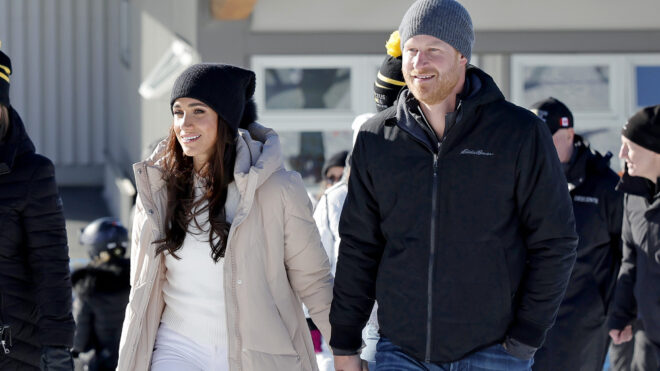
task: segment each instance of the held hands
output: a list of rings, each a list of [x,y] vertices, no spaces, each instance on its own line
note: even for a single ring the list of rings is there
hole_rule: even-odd
[[[334,356],[334,366],[336,371],[369,371],[369,369],[366,361],[362,360],[358,354],[354,355],[346,356]]]
[[[609,331],[609,334],[612,339],[614,344],[617,345],[621,344],[628,341],[632,340],[632,326],[628,325],[622,330],[613,329]]]

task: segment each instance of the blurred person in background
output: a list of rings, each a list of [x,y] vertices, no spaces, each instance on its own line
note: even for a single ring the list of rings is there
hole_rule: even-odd
[[[128,231],[117,219],[109,217],[96,219],[82,230],[79,243],[87,249],[91,261],[86,267],[73,271],[72,282],[76,296],[73,305],[73,312],[77,327],[74,339],[73,353],[89,371],[104,371],[115,370],[117,365],[118,351],[122,325],[130,288],[130,261],[124,257],[129,245]]]
[[[322,242],[331,262],[331,273],[335,274],[340,240],[338,230],[339,221],[348,189],[348,184],[350,173],[350,154],[349,154],[343,176],[340,181],[325,191],[314,212],[314,218],[320,233]],[[401,52],[399,35],[398,31],[394,31],[386,43],[387,54],[377,74],[374,84],[374,98],[378,113],[394,105],[400,91],[405,84],[401,68]],[[367,362],[369,369],[376,369],[375,359],[376,345],[379,340],[377,314],[377,304],[375,304],[370,317],[362,333],[363,341],[365,345],[360,354],[361,359]],[[351,128],[353,132],[353,144],[362,125],[369,119],[374,116],[374,113],[365,113],[356,117],[352,123]],[[329,369],[335,370],[331,352],[324,348],[324,352],[318,355],[319,365],[328,365]]]
[[[533,104],[530,110],[545,122],[549,129],[566,177],[568,189],[572,199],[578,237],[577,257],[565,295],[560,307],[555,324],[549,331],[544,344],[535,354],[532,370],[601,371],[608,351],[609,340],[607,318],[619,268],[621,255],[621,230],[623,203],[623,193],[614,190],[620,178],[609,166],[611,152],[604,156],[591,148],[585,139],[575,133],[573,115],[566,105],[557,99],[551,97]]]
[[[632,340],[633,334],[632,324],[637,317],[640,321],[656,355],[656,364],[653,369],[660,370],[660,105],[644,108],[632,116],[622,129],[621,146],[619,157],[625,160],[625,172],[617,189],[625,193],[622,235],[623,239],[623,256],[621,268],[617,283],[613,310],[609,319],[610,335],[615,345]]]
[[[339,182],[343,175],[347,156],[349,152],[345,150],[334,154],[328,158],[324,164],[322,169],[323,181],[322,192],[323,192],[338,182]]]
[[[224,64],[195,64],[177,77],[171,93],[170,106],[173,118],[168,138],[159,144],[149,158],[134,165],[138,193],[131,250],[131,292],[121,337],[118,370],[317,370],[315,354],[300,300],[308,307],[310,315],[325,337],[330,335],[328,316],[332,292],[330,268],[312,217],[311,205],[299,174],[284,169],[279,137],[275,132],[256,123],[256,107],[253,100],[255,77],[252,71]]]
[[[11,59],[0,50],[0,370],[73,370],[73,360],[69,350],[72,345],[75,325],[72,315],[72,291],[70,278],[67,239],[61,198],[58,193],[53,164],[48,158],[35,153],[35,148],[19,115],[10,104],[9,92],[12,69]]]

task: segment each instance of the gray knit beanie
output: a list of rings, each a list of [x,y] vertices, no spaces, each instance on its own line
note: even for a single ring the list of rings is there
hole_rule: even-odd
[[[402,51],[406,41],[410,38],[417,35],[429,35],[444,41],[453,47],[470,61],[471,55],[471,50],[474,43],[474,31],[470,15],[467,11],[461,4],[454,0],[417,0],[410,7],[405,14],[400,24],[399,29]]]

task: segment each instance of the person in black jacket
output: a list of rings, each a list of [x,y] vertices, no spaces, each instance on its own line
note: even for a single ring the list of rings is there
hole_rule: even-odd
[[[457,1],[418,0],[408,9],[399,28],[403,53],[402,68],[407,87],[400,92],[396,107],[382,111],[363,125],[353,150],[348,191],[339,226],[341,241],[330,318],[332,329],[331,341],[337,370],[359,370],[360,335],[376,298],[381,337],[375,359],[379,369],[424,369],[446,367],[521,370],[530,368],[535,350],[540,347],[555,318],[575,260],[577,240],[573,213],[564,175],[546,125],[530,111],[507,102],[490,76],[476,67],[468,66],[474,35],[469,14]]]
[[[123,321],[130,290],[130,261],[124,257],[129,242],[127,229],[115,218],[106,217],[95,220],[83,229],[80,238],[81,245],[86,246],[92,262],[85,267],[77,270],[72,275],[72,282],[76,296],[73,307],[74,318],[77,325],[74,341],[73,352],[80,358],[90,371],[116,370],[118,356],[118,351]]]
[[[569,109],[560,101],[552,97],[536,103],[531,108],[546,124],[550,130],[559,159],[563,166],[572,199],[578,237],[577,257],[564,298],[560,306],[556,322],[548,333],[545,343],[536,353],[533,370],[566,370],[588,370],[601,371],[608,351],[609,339],[606,317],[614,290],[621,254],[621,229],[623,206],[623,193],[614,190],[620,178],[609,166],[610,152],[604,156],[593,150],[581,136],[575,134],[573,116]]]
[[[70,278],[68,249],[62,203],[57,190],[53,165],[49,159],[35,153],[35,149],[18,114],[10,104],[9,97],[11,62],[8,56],[0,51],[0,327],[2,331],[0,347],[0,370],[72,370],[73,362],[69,349],[72,345],[74,325],[71,309],[72,293]]]
[[[622,130],[622,144],[619,156],[626,164],[626,170],[617,188],[625,193],[622,235],[623,239],[623,256],[621,268],[617,283],[613,310],[609,320],[610,334],[615,345],[632,340],[631,322],[638,316],[653,347],[658,361],[658,370],[660,370],[660,105],[643,108],[630,118]]]

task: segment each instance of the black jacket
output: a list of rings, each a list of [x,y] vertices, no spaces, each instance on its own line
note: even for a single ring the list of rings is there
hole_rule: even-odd
[[[71,310],[72,295],[69,268],[69,261],[64,216],[55,181],[53,164],[45,157],[37,154],[18,114],[10,107],[10,128],[5,139],[0,145],[0,322],[11,325],[13,348],[7,356],[0,354],[0,369],[6,370],[39,368],[42,346],[71,347],[73,338],[74,326]]]
[[[578,237],[577,257],[564,298],[560,306],[555,325],[549,332],[545,343],[535,357],[534,370],[579,370],[588,362],[601,363],[593,369],[602,369],[602,358],[607,350],[606,334],[604,328],[618,273],[621,256],[621,228],[623,208],[623,193],[615,190],[620,177],[609,168],[610,153],[605,156],[589,148],[580,136],[575,135],[574,155],[566,174],[572,199]]]
[[[440,143],[434,139],[408,90],[401,91],[396,107],[383,111],[364,124],[354,146],[348,194],[339,226],[341,241],[330,318],[332,326],[331,346],[340,349],[357,349],[360,344],[360,331],[366,323],[375,298],[379,304],[378,315],[381,333],[416,359],[434,362],[455,361],[474,351],[503,340],[507,334],[529,346],[539,347],[554,320],[574,262],[577,239],[573,214],[564,176],[547,127],[532,113],[506,101],[490,76],[472,66],[467,73],[465,90],[455,113],[447,116],[446,136]]]
[[[74,316],[77,326],[74,342],[74,351],[79,353],[94,350],[96,355],[91,369],[98,370],[114,370],[117,365],[119,343],[124,316],[130,290],[130,272],[129,259],[114,259],[98,265],[91,265],[75,271],[72,276],[72,280],[76,297],[74,304]]]
[[[614,308],[609,320],[610,329],[622,329],[638,316],[642,321],[648,338],[656,344],[660,345],[660,177],[656,184],[648,180],[637,177],[632,177],[625,173],[617,189],[626,193],[622,232],[623,242],[623,258],[616,288]]]

